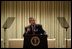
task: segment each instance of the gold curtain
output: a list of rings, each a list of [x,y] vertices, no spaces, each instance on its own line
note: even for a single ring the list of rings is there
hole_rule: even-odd
[[[65,45],[65,40],[66,36],[65,35],[67,34],[67,39],[70,39],[71,37],[71,2],[69,1],[2,1],[1,4],[1,38],[4,38],[3,33],[4,35],[4,31],[2,27],[4,23],[8,17],[15,17],[15,19],[13,23],[9,29],[7,29],[7,31],[9,34],[8,35],[10,39],[16,38],[17,39],[23,38],[24,30],[25,26],[29,25],[28,18],[30,17],[34,17],[36,19],[36,23],[41,24],[42,24],[43,29],[45,30],[48,36],[48,39],[54,39],[55,38],[56,39],[55,46],[58,47],[64,47]],[[63,29],[57,19],[57,17],[65,17],[69,25],[69,27],[67,33],[66,32],[64,28]]]

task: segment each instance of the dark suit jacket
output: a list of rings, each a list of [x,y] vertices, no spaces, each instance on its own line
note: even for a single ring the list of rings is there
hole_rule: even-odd
[[[45,32],[42,27],[42,25],[38,24],[36,24],[35,27],[35,31],[32,30],[32,26],[31,25],[26,27],[25,26],[25,31],[24,35],[29,34],[33,34],[33,32],[36,34],[45,34]],[[28,27],[30,29],[31,30],[27,32]]]

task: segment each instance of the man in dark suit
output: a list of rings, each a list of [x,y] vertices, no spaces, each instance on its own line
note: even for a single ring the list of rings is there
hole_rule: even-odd
[[[24,35],[31,34],[37,34],[42,35],[43,34],[44,36],[45,32],[42,27],[42,25],[38,24],[35,23],[35,19],[32,17],[30,17],[29,20],[30,25],[26,27],[25,26],[25,31]]]
[[[31,24],[29,26],[25,27],[25,33],[24,33],[24,46],[23,46],[24,48],[47,48],[49,46],[47,45],[47,37],[45,31],[43,29],[41,24],[37,24],[35,23],[35,19],[31,17],[29,18],[29,23]],[[33,34],[33,37],[32,36],[29,36],[30,34],[32,35]],[[36,35],[36,34],[40,36],[34,36],[34,35]],[[39,41],[41,42],[39,43]],[[27,36],[28,35],[28,36]],[[41,36],[40,35],[41,35]],[[32,41],[32,42],[31,42]],[[38,43],[39,43],[39,44]],[[38,45],[37,44],[38,44]],[[37,45],[37,46],[36,46]]]

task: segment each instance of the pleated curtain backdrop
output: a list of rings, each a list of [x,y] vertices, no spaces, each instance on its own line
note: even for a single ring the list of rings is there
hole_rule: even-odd
[[[71,39],[71,2],[69,1],[2,1],[1,4],[1,38],[3,39],[4,38],[3,34],[4,36],[4,31],[2,27],[4,23],[8,17],[15,17],[15,19],[13,23],[9,29],[7,29],[8,35],[10,40],[11,39],[22,39],[23,37],[23,36],[25,29],[24,28],[28,25],[29,25],[28,19],[29,20],[28,18],[30,17],[34,17],[36,19],[36,23],[41,24],[42,24],[43,29],[45,30],[48,36],[48,39],[56,39],[55,44],[56,47],[65,47],[65,43],[66,33],[67,35],[67,39]],[[58,21],[57,17],[65,17],[65,18],[67,21],[69,25],[69,27],[67,33],[66,32],[64,28],[62,27],[61,26],[61,25]]]

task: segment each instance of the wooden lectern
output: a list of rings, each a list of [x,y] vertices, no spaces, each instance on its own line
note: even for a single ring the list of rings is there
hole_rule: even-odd
[[[47,37],[47,35],[41,35],[37,34],[33,35],[31,34],[27,34],[29,35],[24,35],[24,43],[23,48],[48,48]]]

